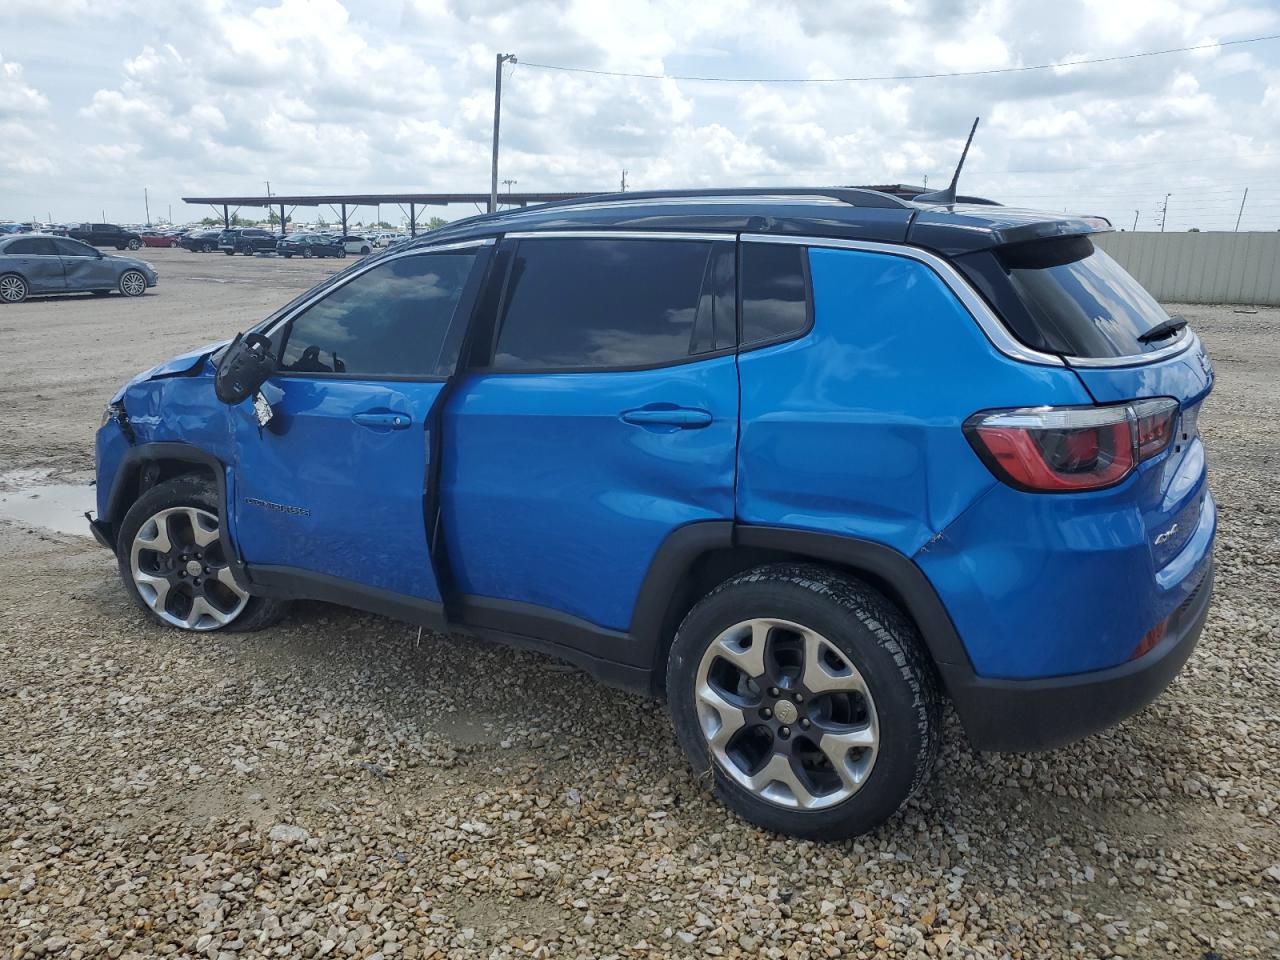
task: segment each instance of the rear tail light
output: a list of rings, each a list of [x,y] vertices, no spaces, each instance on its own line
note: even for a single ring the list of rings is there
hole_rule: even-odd
[[[1118,405],[1090,407],[1042,407],[982,412],[967,419],[964,432],[977,453],[997,477],[1017,489],[1036,492],[1068,492],[1100,489],[1120,483],[1142,462],[1164,452],[1172,438],[1178,412],[1178,402],[1171,398],[1155,398]]]

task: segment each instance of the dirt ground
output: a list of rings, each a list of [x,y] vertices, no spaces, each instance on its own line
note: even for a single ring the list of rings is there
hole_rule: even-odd
[[[1063,750],[1035,756],[976,755],[950,720],[942,758],[926,792],[876,835],[838,845],[797,842],[762,833],[734,817],[691,780],[660,705],[611,690],[550,659],[452,638],[319,603],[301,604],[286,622],[263,633],[190,636],[153,626],[124,599],[110,556],[85,537],[0,520],[0,956],[419,957],[907,956],[1240,958],[1280,956],[1280,433],[1280,310],[1181,306],[1214,356],[1219,384],[1201,419],[1220,509],[1218,591],[1200,648],[1164,697],[1126,725]],[[0,477],[37,470],[71,483],[91,478],[93,434],[104,402],[125,378],[184,349],[233,334],[337,268],[339,262],[227,257],[143,250],[161,272],[160,286],[142,299],[39,299],[0,311]]]

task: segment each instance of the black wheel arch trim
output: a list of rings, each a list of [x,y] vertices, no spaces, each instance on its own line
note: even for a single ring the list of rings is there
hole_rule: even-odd
[[[156,441],[132,447],[125,452],[116,470],[108,496],[106,514],[95,521],[94,529],[99,532],[107,530],[115,550],[119,550],[118,538],[122,521],[127,510],[126,503],[132,503],[137,497],[130,498],[131,491],[139,496],[150,488],[141,486],[146,480],[145,465],[166,462],[190,463],[207,469],[214,481],[220,522],[220,540],[234,578],[241,589],[248,589],[249,581],[245,566],[232,537],[226,519],[229,515],[226,466],[218,457],[189,443],[173,441]]]

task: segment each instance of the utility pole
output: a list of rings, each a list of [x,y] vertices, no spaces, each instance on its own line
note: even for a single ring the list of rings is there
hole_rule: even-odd
[[[488,210],[491,214],[497,210],[498,165],[502,69],[505,62],[517,62],[515,54],[497,54],[495,65],[495,94],[493,124],[491,177],[491,190]]]
[[[144,206],[146,214],[146,225],[151,226],[151,220],[149,212],[149,197],[148,188],[144,187]]]
[[[627,186],[626,180],[628,171],[624,167],[621,172],[620,192],[626,192]]]
[[[269,180],[264,181],[266,188],[266,194],[269,198],[271,195],[271,190]]]
[[[1235,232],[1238,232],[1244,208],[1248,193],[1248,187],[1246,187],[1243,194],[1239,212],[1235,226]]]
[[[1133,224],[1132,231],[1136,231],[1136,229],[1138,222],[1140,211],[1135,208],[1135,215]]]
[[[1165,227],[1167,216],[1167,210],[1169,198],[1172,194],[1167,192],[1162,208],[1160,231],[1161,233],[1165,232]]]

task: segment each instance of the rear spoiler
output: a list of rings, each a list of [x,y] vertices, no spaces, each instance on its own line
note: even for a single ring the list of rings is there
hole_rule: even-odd
[[[923,207],[913,218],[905,241],[951,256],[1007,245],[1042,239],[1110,232],[1115,228],[1107,218],[1094,215],[1068,215],[981,205],[958,205],[932,209]]]

